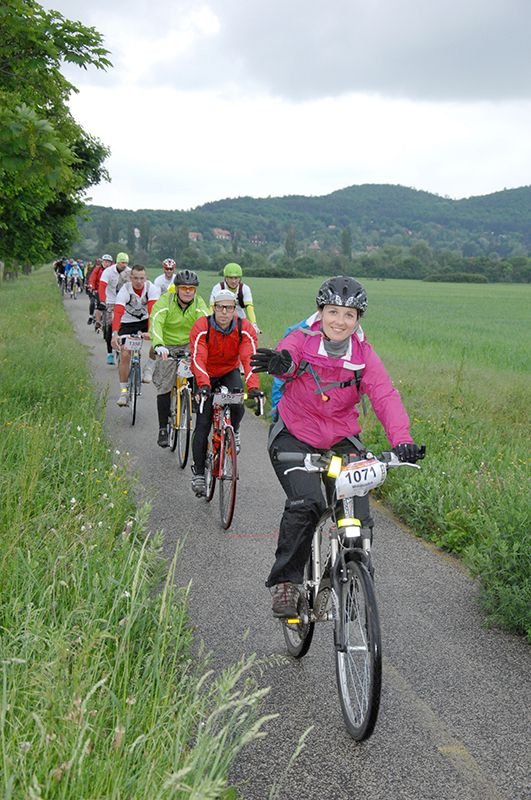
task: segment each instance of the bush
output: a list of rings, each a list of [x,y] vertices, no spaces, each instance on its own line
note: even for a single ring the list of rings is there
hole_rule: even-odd
[[[434,282],[445,282],[468,283],[481,283],[485,284],[489,282],[486,276],[478,273],[472,273],[455,272],[451,273],[439,273],[431,274],[422,279],[425,281]]]

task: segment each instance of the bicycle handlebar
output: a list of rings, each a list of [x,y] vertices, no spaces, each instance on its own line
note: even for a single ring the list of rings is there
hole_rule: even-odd
[[[332,451],[324,453],[276,452],[273,457],[278,463],[295,464],[303,465],[296,467],[292,469],[301,469],[311,472],[326,472],[330,465],[331,458],[337,454]],[[374,458],[392,468],[396,467],[407,466],[420,469],[420,465],[413,463],[400,461],[395,453],[391,451],[383,451],[382,453],[375,455],[368,451],[359,457],[359,461],[368,458]],[[422,446],[421,453],[424,458],[425,446]]]

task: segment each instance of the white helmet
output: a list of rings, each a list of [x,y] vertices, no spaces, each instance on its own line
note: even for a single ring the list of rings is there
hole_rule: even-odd
[[[103,254],[102,257],[102,261],[105,260],[111,261],[112,263],[113,259],[112,256],[108,254]]]

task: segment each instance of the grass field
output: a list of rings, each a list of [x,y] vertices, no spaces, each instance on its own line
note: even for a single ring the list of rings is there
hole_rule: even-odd
[[[362,279],[369,295],[369,307],[362,324],[369,340],[383,359],[409,411],[415,441],[426,444],[428,455],[421,474],[394,474],[386,483],[382,493],[395,512],[419,534],[454,553],[458,553],[481,580],[483,602],[490,620],[520,632],[531,632],[531,550],[529,502],[530,397],[531,285],[434,284],[412,281]],[[259,342],[264,346],[275,346],[286,327],[313,312],[319,279],[278,280],[250,278],[258,321],[263,333]],[[388,444],[379,424],[370,411],[363,421],[363,440],[377,451]],[[217,275],[201,274],[201,291],[206,300]],[[271,379],[265,378],[262,385],[269,391]]]

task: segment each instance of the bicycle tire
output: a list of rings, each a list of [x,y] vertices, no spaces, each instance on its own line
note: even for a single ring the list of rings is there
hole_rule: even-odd
[[[212,444],[212,440],[210,437],[209,441],[205,465],[206,499],[207,503],[212,501],[215,492],[216,480],[216,467],[219,454],[214,453]]]
[[[190,446],[191,430],[191,392],[189,386],[184,386],[180,393],[180,411],[178,423],[178,427],[176,433],[176,439],[179,462],[181,469],[185,469],[188,459]]]
[[[284,637],[288,653],[294,658],[299,659],[306,655],[310,647],[313,636],[315,624],[312,620],[312,591],[309,585],[311,573],[311,558],[307,563],[304,572],[303,587],[299,594],[299,598],[297,606],[299,622],[295,623],[288,623],[287,619],[282,620]]]
[[[225,428],[222,452],[222,460],[220,472],[219,500],[222,525],[223,529],[228,529],[232,521],[235,507],[238,475],[237,470],[237,458],[235,438],[233,429],[230,426]]]
[[[169,444],[171,452],[175,452],[177,445],[177,417],[178,393],[175,384],[172,387],[170,395],[170,414],[168,419],[169,435]]]
[[[335,621],[336,633],[336,674],[339,698],[344,721],[349,734],[357,741],[365,740],[372,734],[377,720],[380,702],[382,670],[381,641],[379,621],[373,581],[365,565],[355,559],[347,561],[347,581],[340,584],[340,592],[338,600],[338,615]]]
[[[137,410],[138,387],[139,381],[139,365],[134,364],[130,371],[129,394],[129,400],[131,415],[131,425],[135,425]]]

